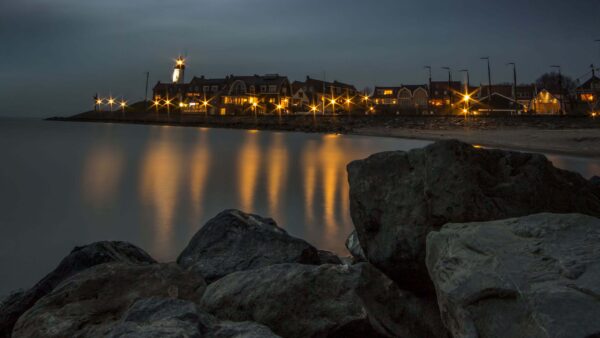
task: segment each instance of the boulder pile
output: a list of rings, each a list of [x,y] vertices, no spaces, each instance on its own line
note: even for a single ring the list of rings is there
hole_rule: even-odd
[[[443,141],[411,152],[387,152],[348,164],[351,212],[355,230],[345,242],[351,258],[341,258],[286,233],[274,220],[236,210],[224,210],[200,229],[174,263],[160,263],[132,244],[117,242],[100,242],[76,248],[60,262],[59,266],[29,290],[14,293],[0,303],[0,337],[364,337],[600,337],[600,187],[596,180],[587,180],[577,174],[557,169],[544,156],[505,151],[480,149],[455,141]]]

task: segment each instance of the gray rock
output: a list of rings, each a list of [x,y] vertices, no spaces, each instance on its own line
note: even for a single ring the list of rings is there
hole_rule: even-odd
[[[217,318],[201,309],[193,302],[179,299],[155,297],[137,300],[125,313],[119,323],[115,325],[107,336],[113,338],[175,338],[179,337],[196,338],[204,337],[219,338],[278,338],[267,326],[252,322],[219,322]]]
[[[597,187],[600,188],[600,178],[599,176],[595,176],[590,179],[590,183],[591,183]]]
[[[361,245],[368,260],[397,282],[403,288],[420,293],[434,293],[425,265],[425,242],[427,234],[450,222],[484,221],[518,217],[540,212],[570,213],[574,212],[596,216],[600,216],[600,190],[578,174],[557,169],[542,155],[495,150],[477,149],[467,144],[456,141],[441,141],[418,150],[380,153],[363,160],[353,162],[348,165],[351,204],[351,213]]]
[[[353,266],[341,265],[324,265],[316,266],[297,264],[281,264],[231,274],[209,285],[201,301],[201,306],[222,320],[241,321],[254,321],[268,326],[275,334],[285,337],[369,337],[390,336],[413,337],[443,337],[446,332],[441,323],[436,304],[424,302],[409,293],[401,291],[389,278],[369,264],[362,263]]]
[[[154,259],[141,249],[131,244],[123,242],[98,242],[86,246],[74,248],[71,253],[62,260],[56,269],[51,272],[30,289],[10,296],[0,305],[0,337],[4,337],[9,336],[13,328],[14,324],[22,314],[30,308],[41,298],[50,292],[60,283],[64,280],[84,270],[97,265],[110,262],[124,262],[132,264],[145,264],[156,263]]]
[[[14,326],[13,337],[62,337],[85,336],[106,336],[128,308],[139,298],[160,297],[175,298],[199,302],[206,285],[202,277],[195,273],[185,271],[175,264],[136,265],[124,263],[107,263],[84,270],[61,283],[50,293],[36,302],[34,306],[22,315]]]
[[[348,250],[354,259],[354,262],[363,262],[367,261],[362,248],[360,244],[356,230],[355,229],[348,237],[345,243],[345,245]]]
[[[445,225],[440,232],[431,232],[427,239],[427,265],[436,288],[441,313],[445,324],[455,337],[599,337],[600,331],[600,219],[582,215],[538,214],[526,217],[489,222]]]
[[[206,336],[213,328],[217,324],[217,320],[211,315],[199,309],[197,305],[193,302],[180,299],[168,298],[148,298],[139,300],[132,305],[123,316],[120,322],[115,326],[107,336],[115,338],[143,338],[182,337],[197,338]]]
[[[318,250],[318,255],[320,263],[321,264],[343,264],[342,260],[334,253],[329,251],[323,250]]]
[[[209,336],[212,338],[278,338],[281,336],[275,335],[267,326],[252,322],[232,322],[224,321],[215,326]]]
[[[177,263],[186,269],[190,269],[200,273],[209,283],[233,272],[257,268],[275,264],[284,263],[319,264],[320,262],[317,250],[305,241],[288,235],[286,231],[278,227],[274,220],[242,212],[238,210],[227,210],[219,214],[200,229],[177,259]]]

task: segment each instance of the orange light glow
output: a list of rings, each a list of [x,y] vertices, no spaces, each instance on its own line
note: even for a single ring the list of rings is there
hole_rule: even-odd
[[[267,180],[268,186],[268,193],[269,211],[277,220],[281,220],[282,224],[285,224],[285,214],[280,213],[281,210],[282,200],[285,195],[287,185],[288,165],[289,160],[288,149],[284,142],[284,136],[281,132],[272,134],[271,146],[268,152],[267,158],[269,163]]]
[[[240,151],[238,169],[238,179],[240,206],[243,211],[248,212],[254,212],[254,200],[260,169],[262,159],[260,146],[258,145],[259,137],[257,132],[250,131],[246,135],[243,148]]]

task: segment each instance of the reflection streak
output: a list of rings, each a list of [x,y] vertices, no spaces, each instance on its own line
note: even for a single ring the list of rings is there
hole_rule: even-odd
[[[260,149],[258,143],[259,134],[252,131],[248,131],[242,148],[240,152],[239,160],[238,164],[239,194],[241,208],[245,212],[253,212],[257,182],[259,175],[261,156]]]
[[[283,218],[284,213],[281,213],[281,200],[284,198],[282,192],[286,189],[288,165],[288,160],[289,160],[287,148],[283,141],[284,134],[279,133],[274,133],[272,136],[272,142],[268,156],[268,197],[270,214],[281,224],[285,224],[285,220]]]
[[[117,193],[124,165],[124,157],[122,151],[117,147],[104,144],[96,146],[90,150],[84,162],[83,168],[82,187],[84,198],[88,201],[95,207],[99,208],[114,203],[117,199]]]
[[[158,141],[150,144],[142,163],[141,172],[140,199],[145,206],[151,208],[155,219],[155,230],[153,234],[155,239],[156,251],[162,256],[166,255],[170,248],[172,239],[175,216],[175,212],[178,201],[178,195],[181,178],[181,155],[180,151],[173,141],[169,139],[169,129],[162,128]]]

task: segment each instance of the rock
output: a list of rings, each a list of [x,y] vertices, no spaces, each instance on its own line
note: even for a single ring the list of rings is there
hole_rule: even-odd
[[[108,335],[110,337],[201,337],[205,333],[209,331],[215,320],[212,316],[202,319],[202,315],[195,303],[179,299],[165,298],[149,298],[139,300],[130,307],[124,315],[120,323],[116,325]]]
[[[221,213],[207,223],[203,228],[199,230],[178,258],[177,263],[185,269],[189,269],[200,273],[209,283],[233,272],[257,268],[275,264],[285,263],[320,264],[318,252],[315,248],[303,240],[292,237],[284,230],[278,227],[274,220],[246,213],[236,210],[228,210]]]
[[[343,264],[342,260],[335,253],[328,251],[322,250],[318,250],[318,255],[320,263],[321,264],[339,264],[337,265]]]
[[[212,330],[217,321],[213,316],[199,309],[197,305],[193,302],[179,299],[167,298],[148,298],[139,300],[132,305],[123,316],[120,322],[112,330],[107,337],[119,338],[132,337],[139,338],[184,337],[203,337]]]
[[[442,337],[446,332],[441,323],[436,303],[425,303],[411,294],[400,290],[389,278],[368,263],[363,263],[352,266],[340,265],[323,265],[317,266],[297,264],[281,264],[231,274],[209,285],[201,301],[201,306],[222,320],[241,321],[254,321],[267,326],[276,334],[285,337],[369,337],[390,336],[413,337]]]
[[[56,269],[51,272],[30,289],[21,293],[12,295],[4,301],[0,307],[0,337],[9,336],[12,331],[14,324],[22,314],[30,308],[41,298],[53,290],[61,282],[79,272],[99,264],[111,262],[124,262],[132,264],[143,264],[156,263],[156,261],[141,249],[131,244],[124,242],[98,242],[86,246],[74,248],[69,255],[62,260]]]
[[[139,298],[159,297],[175,298],[199,302],[206,285],[204,281],[197,273],[183,271],[177,264],[164,264],[136,265],[124,263],[106,263],[88,269],[64,281],[51,292],[36,302],[34,306],[20,317],[13,330],[13,337],[62,337],[85,336],[106,336],[127,309]]]
[[[232,322],[224,321],[215,326],[210,335],[211,338],[279,338],[280,336],[275,335],[268,327],[254,322]]]
[[[268,327],[252,322],[219,322],[217,318],[201,309],[193,302],[179,299],[167,298],[147,298],[139,300],[132,305],[123,316],[120,322],[114,326],[108,336],[112,338],[157,338],[170,337],[174,338],[183,337],[198,338],[202,337],[221,338],[277,338]]]
[[[494,150],[479,149],[457,141],[441,141],[426,147],[408,152],[387,152],[374,155],[364,160],[352,162],[348,165],[351,213],[362,248],[368,260],[398,283],[402,288],[423,294],[434,293],[425,265],[425,242],[428,232],[438,230],[445,223],[496,220],[542,212],[569,213],[574,212],[596,216],[600,216],[600,190],[578,174],[555,168],[543,155]]]
[[[591,183],[598,188],[600,188],[600,178],[599,176],[595,176],[590,179],[590,183]]]
[[[354,259],[355,262],[363,262],[367,261],[362,248],[360,244],[356,230],[355,229],[348,237],[345,243],[345,245],[348,250]]]
[[[561,215],[555,214],[538,214],[526,217],[488,222],[445,225],[440,231],[430,233],[427,239],[427,265],[436,288],[440,309],[445,325],[455,337],[600,337],[600,246],[600,219],[578,214]]]

